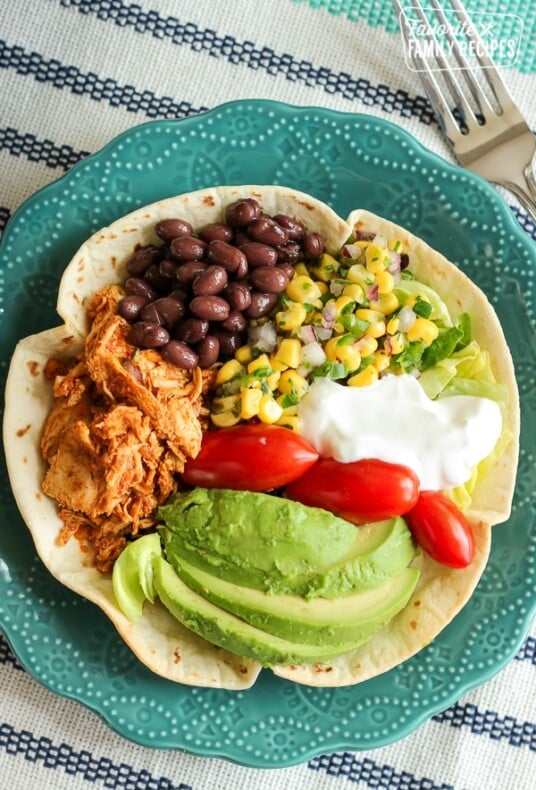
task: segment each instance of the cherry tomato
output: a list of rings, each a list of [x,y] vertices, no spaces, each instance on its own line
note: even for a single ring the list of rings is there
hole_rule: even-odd
[[[348,463],[342,463],[332,459],[320,459],[310,470],[286,488],[285,495],[306,505],[320,507],[340,515],[353,523],[360,524],[377,521],[404,514],[414,506],[417,500],[419,491],[419,481],[413,471],[403,466],[388,463],[375,459],[366,459]]]
[[[465,568],[472,562],[474,555],[474,540],[471,526],[459,508],[441,492],[431,491],[422,491],[415,506],[405,517],[412,533],[423,550],[439,563],[454,568]]]
[[[226,488],[259,492],[268,491],[286,485],[302,475],[318,460],[318,454],[304,438],[288,429],[280,426],[252,423],[206,432],[199,453],[195,459],[188,459],[182,476],[188,484],[210,488]]]

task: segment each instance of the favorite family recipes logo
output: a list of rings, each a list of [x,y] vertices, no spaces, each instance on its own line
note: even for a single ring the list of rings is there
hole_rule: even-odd
[[[436,71],[459,69],[463,67],[457,60],[462,58],[470,64],[484,68],[492,66],[481,59],[489,57],[499,66],[513,66],[517,60],[523,29],[523,20],[515,14],[476,12],[471,15],[471,23],[460,20],[454,10],[437,12],[434,8],[419,8],[408,6],[403,9],[399,19],[403,35],[406,62],[409,69],[413,71],[431,70]]]

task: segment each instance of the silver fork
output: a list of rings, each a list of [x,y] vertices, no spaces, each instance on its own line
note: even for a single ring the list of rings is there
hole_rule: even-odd
[[[454,29],[437,0],[425,0],[424,10],[434,12],[433,27],[418,0],[392,1],[398,14],[408,56],[421,78],[426,95],[431,103],[440,125],[459,163],[464,167],[480,175],[490,182],[501,185],[513,193],[536,222],[536,181],[532,167],[532,162],[536,148],[535,137],[512,99],[470,18],[459,0],[448,0],[461,27],[458,31]],[[478,63],[478,68],[470,64],[456,35],[462,31]],[[426,49],[422,55],[422,40],[428,41],[426,46],[433,47],[433,55]],[[443,36],[451,53],[450,57],[442,42]],[[424,34],[424,39],[416,34],[416,21],[419,34]]]

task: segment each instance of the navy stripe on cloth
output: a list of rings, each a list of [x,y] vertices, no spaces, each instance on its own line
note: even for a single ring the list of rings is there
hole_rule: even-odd
[[[89,96],[93,100],[105,102],[114,107],[123,107],[129,112],[143,112],[148,118],[180,118],[203,111],[205,107],[194,108],[189,102],[183,101],[178,102],[167,96],[158,96],[151,91],[140,91],[130,84],[122,85],[113,79],[99,76],[92,72],[85,73],[75,66],[63,64],[55,59],[46,59],[39,52],[26,52],[22,46],[11,46],[0,39],[0,68],[13,69],[19,74],[25,76],[33,76],[38,82],[51,84],[56,88],[70,90],[73,94]]]
[[[177,784],[166,777],[154,777],[145,769],[138,770],[125,763],[114,763],[111,759],[104,757],[97,758],[87,751],[77,751],[68,744],[55,745],[50,738],[42,736],[38,737],[26,730],[16,731],[10,724],[2,723],[0,727],[0,749],[9,755],[20,756],[32,763],[39,763],[44,767],[63,771],[69,775],[80,777],[86,781],[94,783],[98,780],[102,782],[104,787],[131,790],[192,790],[191,786],[184,783]]]
[[[432,717],[433,721],[440,723],[447,723],[456,728],[468,727],[472,734],[487,735],[493,740],[506,740],[508,744],[517,747],[528,746],[531,751],[536,751],[536,724],[529,722],[519,722],[515,717],[509,716],[500,717],[494,710],[481,711],[474,705],[469,703],[465,704],[456,703],[445,711]]]
[[[324,90],[327,94],[338,95],[351,101],[357,99],[369,106],[377,106],[387,113],[399,112],[403,117],[414,117],[427,125],[436,123],[430,103],[424,96],[410,96],[407,91],[396,90],[384,84],[373,84],[369,80],[343,72],[337,72],[327,67],[314,64],[310,61],[297,59],[291,53],[279,53],[269,47],[258,45],[248,40],[241,41],[230,35],[223,35],[209,28],[203,28],[193,22],[181,22],[177,17],[160,15],[155,10],[146,11],[136,4],[128,4],[120,0],[93,0],[89,3],[84,0],[59,0],[62,6],[76,9],[83,15],[94,15],[100,20],[113,23],[118,26],[131,28],[139,34],[147,34],[159,39],[168,39],[174,44],[187,47],[196,52],[203,52],[236,65],[244,65],[251,69],[264,71],[271,76],[280,76],[288,80]]]
[[[9,208],[0,205],[0,237],[11,215],[11,212]]]
[[[391,790],[454,790],[453,785],[437,784],[430,778],[418,778],[406,771],[397,772],[392,765],[382,765],[369,758],[361,759],[356,755],[345,752],[322,755],[309,761],[308,766],[312,770],[323,771],[330,776],[343,777],[352,782],[364,782],[369,788],[387,788]]]
[[[531,661],[532,664],[536,665],[536,638],[529,636],[527,638],[517,654],[515,658],[519,660],[526,660]]]

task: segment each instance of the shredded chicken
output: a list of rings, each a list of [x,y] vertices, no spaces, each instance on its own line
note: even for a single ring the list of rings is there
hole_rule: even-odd
[[[116,313],[117,303],[123,294],[118,286],[110,286],[97,293],[89,309],[92,323],[82,356],[68,365],[52,359],[47,367],[48,376],[54,380],[54,404],[45,426],[41,443],[42,454],[48,465],[43,484],[43,491],[58,502],[63,526],[58,540],[62,545],[75,535],[85,550],[93,554],[95,567],[107,573],[129,538],[155,525],[155,509],[177,489],[179,477],[187,459],[198,454],[209,414],[203,400],[214,376],[210,371],[185,371],[165,361],[157,350],[138,350],[127,341],[128,323]]]

